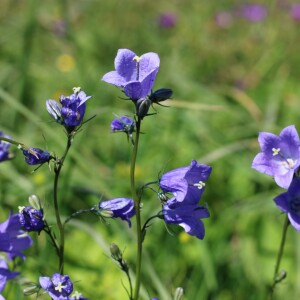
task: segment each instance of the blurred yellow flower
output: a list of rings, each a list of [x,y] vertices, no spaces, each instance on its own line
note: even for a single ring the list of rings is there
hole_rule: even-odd
[[[73,70],[75,66],[75,60],[73,56],[68,54],[63,54],[59,56],[58,56],[56,60],[56,65],[58,69],[62,72],[69,72]]]
[[[44,174],[41,172],[35,172],[33,178],[34,183],[37,185],[43,185],[45,183],[46,179],[45,174]]]

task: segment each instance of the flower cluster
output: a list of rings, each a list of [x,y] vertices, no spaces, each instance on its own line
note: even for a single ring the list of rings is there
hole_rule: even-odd
[[[184,228],[187,233],[200,239],[204,239],[205,231],[204,226],[201,220],[203,218],[209,218],[209,212],[205,207],[197,205],[205,188],[205,183],[209,177],[212,170],[210,166],[199,164],[194,159],[190,166],[179,168],[165,173],[161,178],[159,183],[163,194],[159,193],[160,199],[164,198],[169,200],[163,202],[163,212],[165,221],[170,224],[177,224]],[[171,193],[172,197],[168,199],[167,194]]]
[[[296,230],[300,230],[300,177],[298,177],[298,173],[300,162],[300,141],[298,133],[294,125],[292,125],[283,129],[278,136],[271,133],[265,132],[259,133],[258,140],[262,151],[256,155],[251,166],[255,169],[260,172],[268,175],[274,177],[275,182],[281,187],[288,190],[284,193],[276,197],[274,200],[279,209],[287,214],[292,225]]]

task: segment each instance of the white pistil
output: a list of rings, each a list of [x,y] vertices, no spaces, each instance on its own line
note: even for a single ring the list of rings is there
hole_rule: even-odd
[[[280,149],[281,148],[272,148],[273,154],[273,156],[279,155]]]
[[[56,285],[55,290],[60,292],[61,293],[63,288],[67,287],[61,284],[63,283],[59,282],[57,286]]]
[[[285,168],[289,169],[293,169],[295,165],[295,163],[296,163],[293,159],[289,158],[285,160],[281,163],[283,164]]]
[[[73,87],[73,91],[76,95],[77,94],[81,91],[81,87]]]
[[[141,60],[142,58],[136,55],[133,59],[135,62],[136,60],[137,65]]]
[[[25,206],[18,206],[19,213],[22,213],[25,208]]]
[[[205,183],[203,181],[199,181],[199,183],[192,184],[200,190],[205,187]]]
[[[138,82],[139,78],[139,64],[142,58],[138,56],[136,56],[132,59],[135,61],[136,61],[136,73],[137,71],[136,79]]]

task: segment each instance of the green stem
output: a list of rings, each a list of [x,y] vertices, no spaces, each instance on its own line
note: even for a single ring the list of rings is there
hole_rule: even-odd
[[[134,292],[133,298],[130,299],[138,300],[141,278],[141,273],[142,251],[142,235],[141,226],[140,203],[140,199],[137,194],[135,184],[135,167],[137,156],[139,140],[141,123],[141,119],[138,117],[136,124],[136,130],[135,141],[131,160],[130,177],[132,196],[134,201],[136,216],[136,223],[137,243],[137,247],[136,270],[136,276]]]
[[[282,236],[279,250],[275,267],[274,275],[273,279],[273,283],[271,287],[270,295],[270,299],[274,298],[273,297],[273,293],[275,289],[276,284],[280,282],[284,277],[281,279],[278,278],[278,274],[282,257],[283,256],[284,248],[286,237],[287,231],[289,224],[289,220],[287,215],[286,214],[285,221],[283,227]]]
[[[65,151],[62,157],[57,163],[54,169],[55,173],[54,186],[54,207],[56,219],[56,221],[58,228],[60,236],[59,251],[59,270],[60,274],[63,274],[64,268],[64,227],[61,220],[59,211],[58,200],[58,182],[60,173],[65,159],[71,146],[71,142],[73,137],[71,134],[68,134],[68,138],[67,145],[65,149]]]

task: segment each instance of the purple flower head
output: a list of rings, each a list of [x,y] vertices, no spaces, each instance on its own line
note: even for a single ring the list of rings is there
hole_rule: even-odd
[[[35,209],[31,206],[26,206],[28,207],[19,207],[19,218],[22,228],[26,231],[35,231],[40,232],[45,227],[43,211]]]
[[[265,6],[257,4],[243,4],[237,7],[237,15],[251,22],[259,22],[264,20],[267,16],[267,10]]]
[[[1,140],[0,141],[0,162],[2,162],[6,160],[8,160],[10,155],[8,150],[11,144],[5,141]],[[7,138],[11,139],[10,138],[9,136],[3,134],[1,130],[0,132],[0,136],[2,136],[6,138]]]
[[[89,98],[90,100],[91,96],[87,96],[84,91],[81,91],[80,88],[73,88],[74,92],[74,93],[66,97],[61,95],[60,100],[61,105],[62,103],[61,115],[63,119],[66,126],[69,127],[75,127],[79,125],[82,121],[85,113],[86,107],[85,101],[86,102]]]
[[[41,277],[39,278],[39,282],[42,288],[51,296],[53,300],[66,300],[70,298],[68,296],[72,293],[73,289],[73,284],[70,279],[71,278],[67,275],[61,275],[58,273],[54,273],[56,274],[53,274],[52,278],[48,277]]]
[[[298,22],[299,20],[300,22],[300,3],[296,3],[292,5],[290,9],[290,13],[289,11],[291,18],[292,16],[293,20]]]
[[[190,166],[179,168],[168,172],[162,175],[159,183],[161,190],[165,193],[172,193],[176,197],[176,201],[181,202],[185,201],[192,204],[197,204],[205,188],[205,183],[209,176],[212,170],[212,167],[202,164],[198,164],[197,161],[193,160]]]
[[[261,148],[261,152],[256,155],[251,166],[258,171],[274,177],[276,183],[281,187],[287,189],[292,181],[295,172],[300,164],[300,142],[299,137],[294,125],[292,125],[285,128],[281,131],[279,136],[266,132],[260,132],[258,139]]]
[[[290,221],[292,225],[296,230],[300,230],[300,177],[294,177],[287,191],[287,192],[281,194],[274,199],[274,201],[280,210],[287,214]]]
[[[50,161],[51,160],[51,156],[49,152],[47,151],[42,150],[38,148],[29,148],[29,150],[25,149],[22,150],[25,157],[25,162],[29,164],[30,165],[36,165],[45,163]]]
[[[195,203],[191,203],[187,201],[180,202],[176,201],[175,197],[166,202],[163,206],[163,211],[165,222],[171,224],[177,224],[184,228],[187,233],[200,239],[203,239],[205,234],[205,230],[203,222],[200,219],[209,217],[209,213],[206,208]]]
[[[171,28],[175,26],[177,22],[177,17],[175,13],[169,12],[165,12],[160,15],[158,21],[159,26],[163,28]]]
[[[129,226],[130,227],[131,227],[131,223],[130,218],[134,216],[135,215],[134,202],[132,199],[128,198],[116,198],[107,201],[103,201],[99,203],[99,208],[104,211],[101,214],[102,216],[107,217],[120,218],[123,220],[128,222]]]
[[[156,75],[158,71],[160,62],[159,58],[157,54],[152,52],[141,55],[143,56],[138,57],[135,53],[128,49],[119,49],[117,55],[115,59],[115,70],[107,73],[103,76],[102,80],[110,84],[123,88],[126,96],[133,100],[137,100],[145,97],[150,93],[153,86]]]
[[[18,275],[20,274],[17,272],[11,272],[8,268],[6,261],[4,259],[0,258],[0,293],[4,290],[6,283],[7,280],[12,279]]]
[[[114,119],[111,123],[111,130],[114,132],[123,132],[131,134],[134,130],[135,126],[135,122],[132,119],[125,116],[122,116],[122,117]]]
[[[71,297],[67,299],[72,300],[88,300],[88,299],[82,296],[82,294],[77,291],[75,291],[71,296]]]
[[[32,239],[26,234],[21,230],[21,226],[18,214],[14,214],[9,216],[9,218],[4,222],[0,224],[0,251],[7,252],[9,258],[12,259],[16,256],[21,256],[24,260],[25,256],[21,253],[32,244]]]

